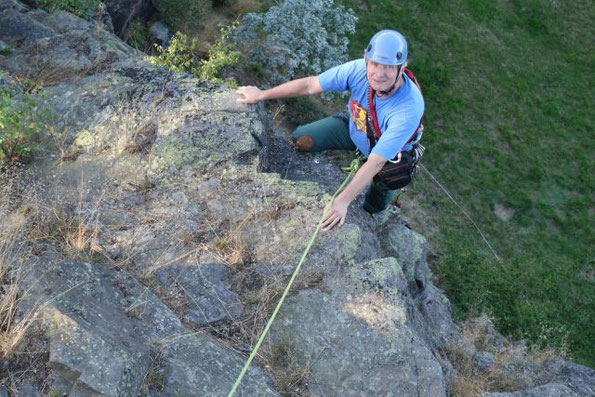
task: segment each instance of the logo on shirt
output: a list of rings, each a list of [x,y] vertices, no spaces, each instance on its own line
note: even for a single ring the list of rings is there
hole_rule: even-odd
[[[357,130],[367,134],[367,110],[355,101],[350,101],[350,108],[351,116],[355,124]]]

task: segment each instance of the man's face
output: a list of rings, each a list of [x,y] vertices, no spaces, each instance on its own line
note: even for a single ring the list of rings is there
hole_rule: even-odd
[[[375,91],[387,91],[395,82],[397,77],[400,72],[401,68],[395,65],[386,65],[380,64],[368,59],[367,62],[366,74],[370,85]]]

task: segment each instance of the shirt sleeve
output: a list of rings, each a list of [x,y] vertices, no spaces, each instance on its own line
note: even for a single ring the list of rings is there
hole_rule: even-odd
[[[357,67],[357,60],[351,61],[341,65],[331,68],[319,75],[319,82],[322,89],[326,91],[341,92],[350,90],[350,81]]]

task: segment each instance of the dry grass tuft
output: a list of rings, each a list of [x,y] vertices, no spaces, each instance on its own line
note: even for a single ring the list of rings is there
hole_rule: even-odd
[[[161,392],[165,385],[165,377],[163,371],[165,361],[161,348],[157,347],[153,349],[151,356],[151,364],[141,385],[139,395],[150,395],[151,390]]]
[[[308,395],[306,382],[311,372],[311,365],[300,365],[293,348],[290,344],[279,343],[273,346],[266,354],[265,362],[267,367],[271,369],[274,378],[276,382],[277,390],[285,396],[304,396]]]
[[[210,243],[204,246],[204,249],[212,254],[219,261],[228,265],[234,266],[243,264],[249,261],[250,257],[249,247],[242,237],[242,232],[249,221],[255,217],[255,210],[252,209],[245,215],[239,224],[229,227],[227,231],[221,236],[214,227],[210,227],[216,236]]]
[[[211,244],[212,247],[215,254],[220,260],[220,261],[229,265],[238,265],[244,263],[248,256],[248,246],[237,233],[231,232],[223,236],[215,239]]]
[[[47,241],[62,249],[65,254],[72,259],[83,260],[90,260],[97,254],[98,250],[93,243],[98,237],[99,229],[99,224],[94,216],[86,218],[81,215],[81,211],[74,211],[57,206],[51,207],[39,206],[30,208],[34,213],[34,222],[29,232],[29,237],[33,240]]]
[[[20,222],[9,224],[2,222],[0,226],[0,340],[0,357],[7,358],[13,356],[25,339],[28,331],[37,318],[37,307],[31,307],[23,313],[19,309],[19,304],[27,293],[20,290],[24,274],[18,259],[26,257],[16,244],[16,240],[20,235],[19,231],[21,226]]]
[[[475,397],[484,392],[509,392],[525,388],[538,386],[550,382],[553,378],[544,367],[544,363],[550,358],[562,358],[566,356],[565,349],[542,349],[535,347],[528,347],[523,343],[507,341],[495,331],[491,320],[488,316],[484,315],[478,318],[469,320],[461,324],[462,339],[456,344],[447,347],[447,354],[457,373],[457,378],[450,387],[452,395],[456,397]],[[482,372],[475,364],[473,360],[476,353],[482,351],[493,353],[494,359],[492,367]]]

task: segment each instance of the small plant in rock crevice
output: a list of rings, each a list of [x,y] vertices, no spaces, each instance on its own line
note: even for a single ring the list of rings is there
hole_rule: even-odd
[[[8,162],[25,160],[35,152],[35,142],[38,137],[38,132],[45,126],[39,120],[40,110],[35,100],[35,95],[25,92],[21,93],[9,88],[0,89],[0,162]]]

